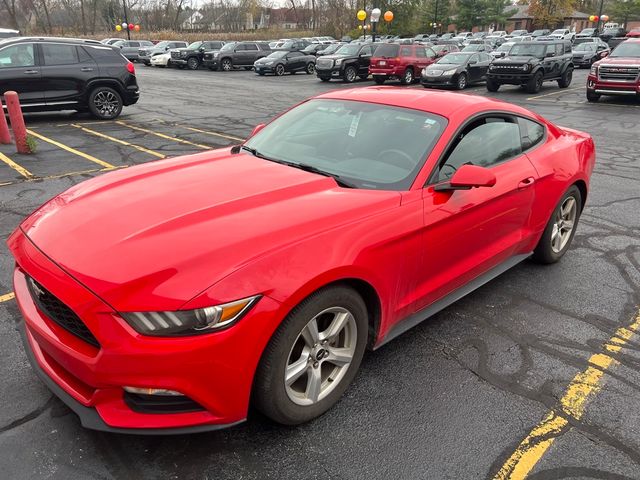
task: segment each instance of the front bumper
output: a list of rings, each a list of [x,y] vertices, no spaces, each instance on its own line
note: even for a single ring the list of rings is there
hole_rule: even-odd
[[[254,64],[254,71],[257,73],[273,73],[274,71],[274,65],[266,65]]]
[[[591,66],[592,62],[592,57],[587,58],[579,57],[580,58],[574,57],[572,61],[575,67],[576,66],[582,66],[586,67],[587,66]]]
[[[455,75],[442,76],[425,76],[423,75],[420,80],[420,83],[425,86],[450,86],[454,84],[454,79]]]
[[[217,58],[211,59],[207,59],[205,58],[202,63],[204,67],[212,69],[218,69],[219,65]]]
[[[253,377],[262,352],[274,329],[278,303],[268,297],[262,297],[248,315],[232,328],[212,334],[189,337],[149,337],[138,334],[105,303],[41,253],[19,229],[10,238],[8,243],[17,263],[14,273],[14,288],[16,299],[24,320],[23,324],[25,347],[37,373],[57,396],[78,414],[86,428],[118,432],[143,433],[180,433],[224,428],[244,421],[247,414]],[[200,411],[162,413],[144,413],[132,410],[125,400],[123,386],[146,388],[160,388],[179,391],[203,407]],[[76,313],[100,344],[99,348],[90,345],[43,314],[36,305],[27,286],[26,274],[30,276]]]
[[[139,93],[139,88],[136,83],[136,85],[131,85],[126,88],[124,92],[123,99],[123,105],[128,106],[132,105],[138,102],[140,94]]]
[[[591,91],[597,94],[604,95],[636,96],[640,96],[640,82],[633,83],[631,82],[616,82],[600,80],[596,75],[589,74],[587,78],[587,90]]]
[[[489,72],[487,75],[487,79],[503,84],[522,85],[527,83],[533,76],[529,73],[497,73]]]
[[[176,58],[172,56],[171,59],[170,58],[172,64],[177,65],[187,65],[187,59],[185,58]]]
[[[340,67],[334,67],[330,69],[318,69],[316,65],[316,73],[319,78],[338,78],[342,76],[342,71]]]

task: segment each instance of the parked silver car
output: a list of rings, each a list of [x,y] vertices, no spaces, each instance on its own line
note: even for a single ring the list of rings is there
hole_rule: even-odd
[[[157,55],[166,53],[173,49],[186,48],[189,44],[183,41],[165,40],[154,45],[143,47],[138,50],[138,61],[143,62],[147,66],[151,66],[151,58]]]
[[[154,44],[148,40],[121,40],[116,42],[111,46],[121,49],[121,53],[129,60],[134,62],[139,60],[139,49],[142,47],[153,47]]]

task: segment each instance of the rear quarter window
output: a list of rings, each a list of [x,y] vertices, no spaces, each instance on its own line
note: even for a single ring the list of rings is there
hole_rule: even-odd
[[[107,47],[102,47],[84,46],[85,51],[97,62],[125,63],[126,61],[119,52],[116,52],[113,48]]]

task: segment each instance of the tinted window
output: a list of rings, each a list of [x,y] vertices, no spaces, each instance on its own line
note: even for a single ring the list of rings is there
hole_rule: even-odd
[[[382,44],[376,51],[376,56],[381,57],[385,57],[389,58],[398,56],[398,51],[399,53],[400,46],[396,44]]]
[[[415,53],[417,58],[426,58],[427,56],[424,48],[418,47],[416,47]]]
[[[522,138],[522,144],[524,151],[532,147],[541,142],[544,137],[545,131],[544,127],[536,122],[523,118],[519,118],[518,121],[520,125],[521,134]]]
[[[427,58],[428,58],[432,59],[436,57],[436,55],[435,51],[429,48],[427,48],[425,49]]]
[[[15,67],[27,67],[35,65],[34,49],[33,44],[20,44],[5,48],[0,51],[0,68]]]
[[[400,50],[400,56],[411,56],[412,54],[412,48],[409,46],[402,46]]]
[[[140,42],[131,41],[128,46],[131,47],[138,47],[140,46]]]
[[[489,167],[518,155],[523,151],[520,139],[520,131],[517,123],[501,118],[488,117],[474,122],[463,131],[462,137],[452,148],[439,172],[438,181],[442,181],[450,178],[460,166],[467,164]]]
[[[304,56],[304,54],[300,52],[290,52],[288,56],[290,58],[299,57]]]
[[[85,46],[84,48],[96,61],[105,60],[109,60],[113,61],[124,62],[124,60],[120,54],[118,49],[117,53],[115,50],[109,47],[91,47]]]
[[[556,48],[555,50],[556,56],[558,56],[563,55],[564,51],[564,47],[563,44],[556,44]]]
[[[91,61],[91,58],[84,48],[80,47],[77,47],[77,51],[79,58],[79,62],[82,63],[89,61]]]
[[[77,51],[75,46],[56,44],[42,44],[42,48],[44,59],[44,65],[52,66],[53,65],[69,65],[78,63]]]
[[[255,44],[246,44],[245,46],[245,50],[253,51],[257,51],[258,49],[257,45]]]

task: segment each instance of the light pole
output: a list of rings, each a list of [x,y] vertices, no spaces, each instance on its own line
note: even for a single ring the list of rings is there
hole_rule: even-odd
[[[371,11],[370,22],[372,26],[372,42],[375,43],[376,39],[376,28],[380,18],[382,12],[379,8],[375,8]]]
[[[123,4],[124,16],[125,21],[127,25],[127,28],[126,28],[128,40],[130,40],[130,30],[128,27],[129,23],[128,18],[126,3],[126,0],[123,0]]]
[[[438,18],[438,0],[435,0],[435,9],[433,23],[433,33],[435,34],[437,33],[436,29],[438,21],[437,16]]]

